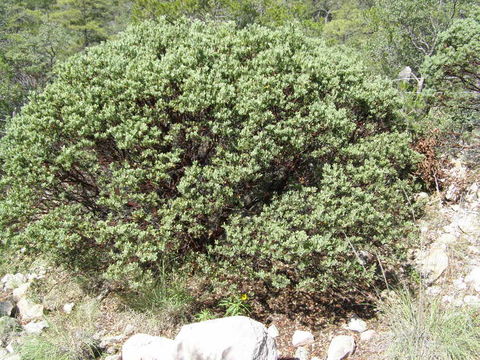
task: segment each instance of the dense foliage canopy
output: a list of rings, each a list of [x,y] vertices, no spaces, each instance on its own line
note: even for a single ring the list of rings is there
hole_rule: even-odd
[[[25,247],[28,251],[43,251],[64,264],[95,270],[113,278],[133,278],[145,271],[155,272],[161,262],[179,268],[188,265],[209,273],[209,278],[233,283],[258,282],[267,287],[326,291],[369,287],[380,274],[380,262],[384,270],[401,260],[412,209],[405,205],[412,192],[411,176],[417,155],[411,150],[403,119],[398,116],[398,95],[387,80],[369,75],[356,54],[325,46],[322,40],[306,37],[300,29],[290,26],[273,30],[254,25],[240,30],[232,23],[221,23],[159,20],[132,27],[117,39],[89,49],[59,67],[55,81],[36,97],[10,123],[0,149],[5,175],[1,181],[6,195],[0,205],[0,230],[11,246]]]

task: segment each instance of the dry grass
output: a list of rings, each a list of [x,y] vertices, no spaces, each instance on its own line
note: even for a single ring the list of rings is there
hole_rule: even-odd
[[[383,307],[387,323],[392,334],[390,344],[386,355],[388,359],[395,360],[474,360],[480,353],[480,318],[477,310],[466,308],[451,308],[445,307],[437,300],[426,299],[425,297],[415,298],[411,294],[403,292],[386,302]]]
[[[88,300],[81,304],[69,315],[56,313],[52,316],[46,317],[50,327],[43,334],[27,338],[20,347],[20,354],[24,360],[45,360],[49,359],[54,360],[84,360],[97,358],[100,352],[97,348],[97,341],[94,336],[97,330],[96,324],[99,316],[99,304],[94,300]]]

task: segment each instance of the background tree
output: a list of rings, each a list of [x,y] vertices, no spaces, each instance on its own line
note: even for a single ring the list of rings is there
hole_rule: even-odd
[[[377,64],[381,65],[385,73],[395,75],[407,65],[421,78],[420,69],[425,57],[434,55],[437,49],[440,33],[446,30],[456,18],[464,16],[475,2],[470,0],[377,0],[369,13],[370,22],[374,32],[371,40],[368,45],[373,58]]]
[[[53,0],[36,1],[32,0],[4,0],[0,5],[0,72],[2,76],[0,86],[0,117],[2,121],[19,110],[30,92],[43,88],[51,79],[54,66],[68,57],[84,48],[103,40],[126,27],[130,14],[130,1],[67,1],[57,2]]]
[[[450,110],[460,122],[472,121],[469,125],[479,124],[478,118],[480,110],[480,11],[465,19],[458,19],[444,32],[439,35],[438,48],[436,54],[425,59],[423,71],[428,75],[427,82],[430,89],[430,100],[432,104]]]
[[[55,7],[55,11],[50,15],[66,28],[80,35],[79,47],[84,48],[107,39],[113,32],[111,26],[118,14],[117,8],[123,3],[119,0],[57,0]]]

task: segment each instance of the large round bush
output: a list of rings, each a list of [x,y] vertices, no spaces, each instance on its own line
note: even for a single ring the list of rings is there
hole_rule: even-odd
[[[163,21],[135,26],[116,39],[76,56],[58,69],[56,81],[35,97],[10,124],[1,146],[1,157],[4,164],[3,188],[6,195],[1,204],[0,225],[4,242],[33,251],[40,251],[65,264],[90,269],[117,279],[156,270],[161,263],[176,267],[193,264],[192,268],[209,272],[209,278],[239,284],[254,282],[268,288],[293,288],[320,291],[370,286],[379,274],[379,262],[384,270],[402,257],[402,243],[411,212],[405,204],[411,193],[410,174],[416,157],[403,130],[403,121],[397,117],[397,94],[387,81],[368,75],[357,57],[340,49],[326,47],[321,40],[308,38],[292,26],[275,30],[254,26],[239,31],[234,25],[183,21],[172,24]]]

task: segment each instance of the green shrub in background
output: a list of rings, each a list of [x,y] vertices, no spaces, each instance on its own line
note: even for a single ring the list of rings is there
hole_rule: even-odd
[[[69,266],[93,270],[108,278],[134,280],[146,273],[154,274],[163,263],[175,270],[187,265],[209,272],[208,278],[235,284],[260,281],[264,286],[277,288],[292,287],[317,291],[369,287],[379,276],[379,261],[385,269],[400,261],[411,212],[405,205],[412,191],[411,173],[418,156],[411,150],[404,122],[397,114],[399,103],[397,93],[386,80],[370,76],[357,56],[342,49],[326,47],[321,40],[306,37],[295,26],[273,30],[255,25],[238,31],[232,23],[206,23],[183,20],[171,24],[163,20],[132,27],[116,40],[90,49],[58,68],[56,81],[35,97],[9,125],[0,150],[5,173],[2,183],[6,195],[0,204],[0,234],[9,244],[46,254]]]
[[[426,57],[423,65],[424,72],[428,74],[428,94],[432,103],[453,116],[454,124],[471,126],[480,124],[478,119],[480,110],[480,11],[478,10],[465,19],[458,19],[445,31],[440,34],[438,50],[433,56]]]

